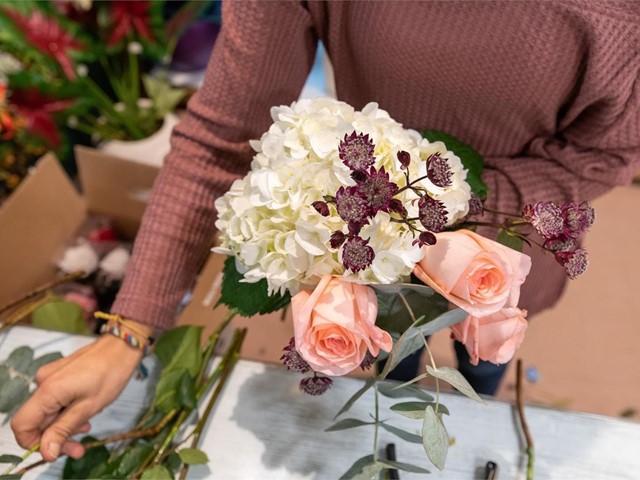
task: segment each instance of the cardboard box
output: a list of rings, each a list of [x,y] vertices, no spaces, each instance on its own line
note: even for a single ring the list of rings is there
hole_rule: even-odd
[[[140,223],[153,182],[158,172],[157,168],[108,155],[92,148],[76,147],[80,185],[84,194],[80,195],[53,155],[49,154],[42,158],[29,176],[0,208],[0,307],[53,279],[57,271],[55,264],[67,246],[72,243],[80,228],[91,214],[109,217],[117,231],[125,238],[133,239]],[[192,299],[178,317],[177,324],[203,325],[207,335],[217,327],[228,313],[224,306],[212,309],[219,297],[224,256],[212,254],[204,266],[192,292]],[[274,314],[250,318],[237,318],[232,325],[236,327],[248,327],[248,332],[241,354],[244,358],[277,363],[293,334],[290,313],[283,321],[281,311]]]

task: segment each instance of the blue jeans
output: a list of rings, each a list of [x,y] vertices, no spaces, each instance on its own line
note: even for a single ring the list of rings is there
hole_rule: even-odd
[[[495,395],[499,387],[508,364],[496,365],[486,361],[480,360],[477,366],[474,366],[470,363],[468,354],[464,345],[454,340],[454,346],[458,362],[458,368],[477,393],[488,395]],[[420,360],[424,347],[402,360],[394,370],[390,372],[386,378],[401,381],[408,381],[417,376],[420,366]],[[381,361],[378,368],[381,370],[384,366],[384,361]]]

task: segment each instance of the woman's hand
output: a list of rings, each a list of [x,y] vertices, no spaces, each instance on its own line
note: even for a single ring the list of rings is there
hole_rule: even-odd
[[[14,415],[11,424],[17,443],[24,448],[28,449],[39,443],[42,456],[46,461],[54,461],[62,453],[77,459],[84,455],[84,448],[80,443],[69,439],[73,434],[89,432],[88,420],[117,398],[128,382],[142,357],[142,352],[131,347],[122,340],[110,335],[104,335],[93,343],[75,352],[71,355],[46,365],[39,369],[36,375],[36,381],[39,386],[32,396]]]

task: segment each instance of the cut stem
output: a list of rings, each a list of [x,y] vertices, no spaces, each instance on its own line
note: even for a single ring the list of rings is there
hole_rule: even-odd
[[[522,395],[522,360],[518,358],[516,368],[517,368],[516,387],[516,402],[518,418],[524,435],[525,436],[526,446],[525,452],[528,458],[526,476],[527,480],[533,480],[534,464],[534,444],[525,416]]]

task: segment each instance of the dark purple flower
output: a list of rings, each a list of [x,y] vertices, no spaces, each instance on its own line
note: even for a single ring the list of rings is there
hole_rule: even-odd
[[[284,353],[280,359],[287,368],[289,370],[297,371],[301,373],[305,373],[309,371],[310,367],[306,361],[301,357],[295,348],[295,340],[292,336],[288,345],[283,348]]]
[[[366,170],[373,165],[375,160],[374,155],[374,146],[368,135],[358,134],[354,131],[351,135],[345,135],[344,139],[340,142],[338,152],[340,157],[346,166],[355,171],[362,171]]]
[[[389,212],[390,207],[390,203],[393,197],[398,192],[398,186],[394,183],[389,181],[389,175],[385,171],[383,166],[379,171],[372,167],[369,172],[368,176],[360,186],[360,191],[364,197],[370,208],[370,215],[373,216],[379,211]]]
[[[569,278],[573,279],[585,272],[587,268],[588,264],[587,252],[583,249],[577,249],[574,251],[564,251],[555,253],[555,260],[564,267],[565,271]]]
[[[595,211],[589,202],[585,202],[578,204],[572,202],[568,202],[562,205],[562,212],[564,223],[564,234],[568,237],[573,238],[577,238],[586,231],[593,223],[595,219]]]
[[[565,251],[572,250],[576,247],[577,243],[575,239],[564,237],[566,236],[560,236],[560,237],[548,239],[544,241],[543,247],[548,250],[555,252]]]
[[[523,216],[524,220],[530,223],[541,236],[547,239],[559,237],[564,232],[564,223],[561,206],[554,202],[538,202],[535,204],[526,204],[523,209]]]
[[[354,223],[362,225],[366,220],[369,212],[369,205],[357,185],[346,188],[340,187],[336,194],[336,205],[338,213],[341,219],[348,223],[354,222]]]
[[[484,204],[481,198],[472,192],[469,202],[469,209],[468,216],[480,216],[484,214]]]
[[[420,247],[424,246],[428,246],[435,245],[437,241],[436,236],[431,232],[422,232],[417,239],[412,242],[412,245],[418,244]]]
[[[432,183],[437,186],[443,188],[451,185],[452,172],[446,159],[441,157],[439,153],[435,153],[427,159],[427,176]]]
[[[305,378],[300,381],[300,390],[310,395],[316,396],[324,394],[331,386],[333,382],[331,378],[323,376],[318,376],[314,374],[314,376]]]
[[[402,201],[396,198],[393,198],[389,203],[389,210],[390,212],[394,212],[400,214],[405,219],[407,215],[407,211],[402,202]]]
[[[325,217],[329,216],[330,213],[329,208],[327,203],[323,201],[313,201],[312,205],[316,211]]]
[[[352,171],[351,175],[350,175],[353,180],[357,183],[361,183],[365,181],[368,177],[368,176],[365,170],[354,170],[356,171]]]
[[[342,252],[343,265],[348,269],[355,273],[368,267],[372,262],[375,256],[373,248],[368,245],[367,241],[358,236],[351,236],[344,245]]]
[[[401,170],[406,170],[410,164],[411,158],[409,153],[405,151],[399,151],[397,154],[397,158],[401,165]]]
[[[443,203],[427,195],[425,195],[419,199],[418,205],[419,213],[419,220],[425,229],[432,232],[439,232],[444,229],[447,221],[447,212]]]
[[[345,234],[341,231],[336,231],[331,235],[330,240],[330,246],[335,249],[339,248],[344,242],[346,238]]]
[[[360,365],[361,370],[367,370],[371,368],[374,364],[377,358],[377,357],[373,356],[367,348],[367,351],[363,360]]]

